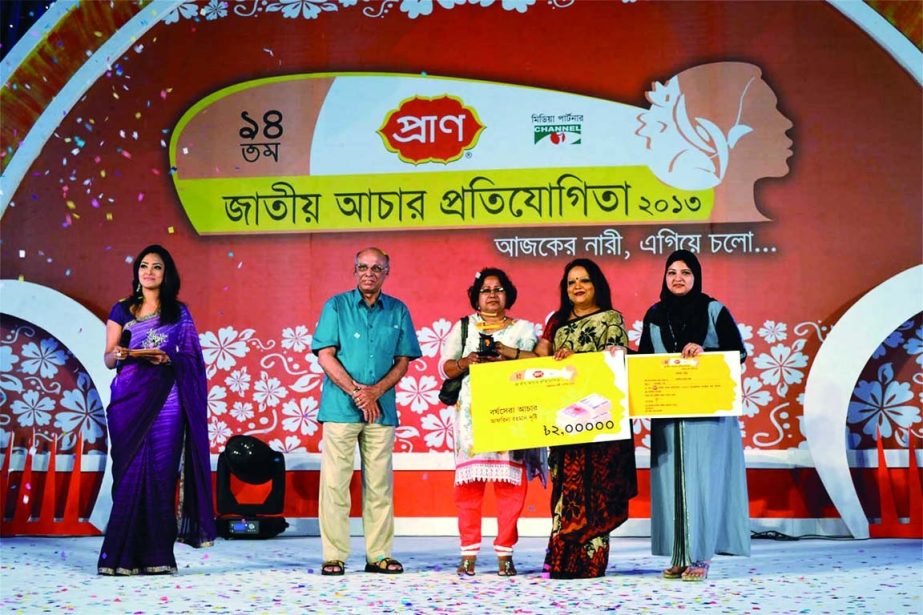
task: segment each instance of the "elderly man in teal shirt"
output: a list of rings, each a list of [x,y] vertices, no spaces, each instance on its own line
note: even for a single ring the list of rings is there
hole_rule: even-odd
[[[344,573],[350,545],[349,528],[350,495],[349,486],[353,472],[355,446],[359,445],[362,473],[362,511],[366,548],[366,572],[397,574],[403,572],[402,564],[391,557],[394,530],[392,483],[392,456],[396,426],[398,422],[394,388],[406,372],[410,361],[422,355],[408,308],[398,299],[381,293],[382,286],[389,273],[389,257],[378,248],[366,248],[356,254],[354,268],[357,288],[334,296],[324,304],[311,347],[325,373],[318,420],[324,425],[319,497],[319,517],[324,560],[322,575],[340,575]]]

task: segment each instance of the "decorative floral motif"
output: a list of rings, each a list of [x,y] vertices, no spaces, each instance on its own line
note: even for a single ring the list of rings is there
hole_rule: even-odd
[[[302,441],[296,436],[286,436],[284,442],[279,439],[270,440],[268,444],[274,450],[285,453],[306,453],[308,452],[306,448],[300,445]]]
[[[902,346],[910,356],[916,355],[916,363],[923,367],[923,326],[916,329],[913,333],[913,336]]]
[[[640,444],[640,448],[650,449],[650,441],[651,419],[647,418],[640,418],[631,420],[633,434],[641,436]],[[638,447],[638,442],[636,438],[635,440]]]
[[[751,418],[757,415],[760,411],[762,407],[767,405],[771,400],[771,393],[762,389],[762,385],[759,378],[753,377],[743,378],[742,387],[742,393],[743,397],[742,406],[744,415]]]
[[[261,410],[267,407],[272,407],[278,405],[282,398],[287,397],[288,391],[280,385],[279,379],[270,376],[263,370],[259,381],[255,383],[253,398],[258,404]]]
[[[727,135],[711,120],[701,117],[690,117],[686,108],[686,101],[676,76],[664,83],[653,83],[653,89],[645,95],[651,105],[650,110],[640,114],[638,118],[641,125],[636,134],[645,139],[645,146],[651,153],[650,168],[660,179],[674,187],[690,190],[698,190],[716,187],[723,180],[730,158],[730,153],[740,138],[751,132],[752,128],[739,122],[731,127]],[[746,94],[746,87],[740,97],[740,106]]]
[[[11,408],[21,426],[28,427],[33,425],[38,426],[48,425],[51,419],[51,412],[55,407],[54,401],[47,397],[41,397],[38,391],[34,390],[29,390],[24,393],[21,399],[16,400],[12,403]]]
[[[229,415],[238,421],[242,422],[254,417],[253,404],[248,402],[237,401],[233,403]]]
[[[282,334],[282,340],[281,344],[283,348],[293,350],[296,352],[302,352],[309,347],[314,337],[308,333],[308,328],[303,325],[297,325],[294,329],[290,328],[283,329]]]
[[[421,377],[418,384],[416,379],[412,376],[405,376],[398,384],[396,395],[397,404],[404,406],[409,406],[414,413],[421,414],[430,407],[438,403],[438,394],[439,386],[434,376],[426,375]]]
[[[22,348],[23,359],[20,369],[22,373],[33,375],[39,373],[42,378],[53,378],[58,372],[58,367],[64,365],[67,358],[67,353],[64,349],[60,348],[57,340],[53,338],[43,338],[38,345],[32,342],[25,344]]]
[[[241,17],[252,17],[259,13],[279,15],[286,19],[300,19],[311,20],[316,19],[323,13],[332,13],[340,10],[358,6],[360,0],[234,0],[232,14]],[[467,3],[485,8],[495,5],[498,0],[381,0],[377,6],[362,6],[363,15],[373,18],[381,18],[388,14],[393,6],[398,5],[401,13],[412,19],[431,15],[436,7],[447,10]],[[207,22],[228,17],[229,0],[207,0],[201,8],[193,0],[189,0],[181,4],[167,15],[164,20],[165,25],[179,23],[181,19],[198,21],[203,16]],[[503,10],[523,14],[530,8],[536,4],[537,0],[500,0],[499,4]],[[566,8],[575,4],[575,0],[544,0],[549,4],[558,9]],[[623,3],[630,3],[636,0],[622,0]]]
[[[225,382],[232,392],[243,395],[250,387],[251,377],[247,372],[247,368],[246,366],[238,370],[233,371],[230,376],[226,377]]]
[[[64,435],[59,446],[61,450],[69,450],[76,442],[78,432],[85,443],[94,443],[105,435],[105,416],[101,400],[88,374],[82,372],[78,375],[77,388],[64,392],[60,404],[65,410],[59,411],[55,417],[55,426],[61,430]]]
[[[188,20],[194,20],[198,18],[199,12],[199,8],[194,1],[188,1],[181,4],[164,18],[164,24],[171,24],[179,22],[180,18]]]
[[[214,448],[225,443],[232,433],[224,421],[213,417],[208,424],[208,430],[209,440],[213,448]]]
[[[753,343],[748,342],[753,338],[753,327],[738,322],[738,328],[748,357],[753,357],[754,347]]]
[[[921,421],[920,406],[905,403],[914,399],[909,383],[895,381],[892,363],[885,363],[879,368],[876,381],[860,380],[854,389],[853,398],[849,405],[847,423],[862,425],[862,432],[877,439],[879,432],[881,437],[887,439],[895,436],[902,447],[907,445],[908,429]]]
[[[254,333],[254,329],[245,329],[239,334],[232,326],[220,328],[217,335],[209,331],[199,335],[207,370],[207,374],[210,379],[219,370],[227,370],[237,364],[237,358],[242,358],[250,351],[247,342]]]
[[[422,353],[424,357],[434,357],[440,352],[442,344],[454,323],[445,319],[441,319],[433,323],[432,328],[424,327],[417,332],[418,341],[420,345]]]
[[[201,14],[209,21],[216,20],[227,16],[227,3],[223,0],[209,0],[208,4],[201,9]]]
[[[233,433],[264,435],[276,450],[296,453],[315,452],[321,448],[321,431],[317,416],[323,372],[309,348],[308,327],[294,325],[288,329],[277,328],[265,343],[256,339],[254,330],[228,325],[200,335],[212,374],[208,389],[210,442],[216,454]],[[81,365],[48,334],[13,325],[4,314],[0,350],[0,445],[13,434],[17,443],[36,437],[49,441],[58,434],[60,450],[68,450],[80,435],[87,446],[98,451],[105,447],[104,410],[98,394]],[[745,445],[750,448],[780,449],[806,447],[802,427],[803,389],[813,352],[807,352],[807,343],[821,342],[823,329],[761,318],[759,327],[739,322],[740,332],[750,354],[742,381]],[[923,316],[918,316],[898,328],[882,345],[885,355],[870,360],[855,389],[850,407],[847,437],[855,447],[873,447],[878,428],[890,446],[906,446],[908,437],[920,438],[923,377]],[[396,431],[395,451],[402,452],[453,450],[452,409],[442,407],[437,398],[440,376],[434,359],[453,322],[440,318],[417,332],[426,358],[412,363],[411,370],[395,388],[401,424]],[[650,421],[632,421],[638,448],[650,448]],[[640,335],[640,322],[634,322],[631,339],[636,343]]]
[[[637,320],[632,323],[631,328],[627,332],[628,338],[630,343],[637,345],[638,344],[643,333],[643,321]]]
[[[801,383],[805,374],[797,368],[803,368],[807,366],[807,356],[800,352],[805,344],[805,339],[797,339],[790,348],[782,344],[778,344],[772,347],[769,355],[762,353],[754,359],[754,366],[759,369],[764,370],[760,376],[764,383],[776,386],[777,395],[784,397],[787,393],[789,385]]]
[[[146,337],[140,346],[145,349],[149,349],[160,348],[168,338],[167,333],[159,332],[155,329],[149,329]]]
[[[300,398],[296,404],[296,400],[289,400],[284,404],[281,412],[283,416],[289,417],[282,420],[282,426],[284,430],[292,432],[299,432],[303,435],[313,435],[318,429],[317,415],[318,413],[318,403],[316,399],[312,397]]]
[[[430,413],[422,417],[421,426],[426,432],[424,437],[424,441],[431,450],[450,450],[454,449],[454,440],[452,424],[453,416],[453,409],[450,407],[443,407],[437,413]]]
[[[787,338],[787,327],[785,323],[777,323],[768,319],[758,331],[758,335],[768,343],[781,342]]]
[[[208,409],[209,416],[219,416],[225,414],[227,411],[226,394],[226,388],[219,386],[212,386],[209,391],[207,399]]]

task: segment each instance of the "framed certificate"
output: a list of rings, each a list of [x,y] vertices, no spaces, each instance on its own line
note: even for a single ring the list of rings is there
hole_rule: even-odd
[[[705,352],[691,359],[683,359],[680,354],[630,355],[627,360],[629,411],[631,418],[683,418],[729,416],[738,416],[742,414],[742,398],[740,354],[736,351],[728,352]]]
[[[596,352],[572,355],[561,361],[548,357],[523,360],[476,364],[471,367],[471,385],[474,452],[485,452],[625,439],[631,436],[626,393],[627,379],[623,353]]]

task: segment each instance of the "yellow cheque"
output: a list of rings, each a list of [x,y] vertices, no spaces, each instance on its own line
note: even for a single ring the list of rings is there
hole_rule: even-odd
[[[472,420],[475,452],[485,452],[625,439],[631,436],[627,405],[627,378],[623,354],[598,353],[574,354],[561,362],[549,357],[515,361],[506,361],[471,365]]]
[[[628,357],[629,403],[631,418],[683,418],[729,416],[738,416],[742,414],[742,395],[739,352],[706,352],[692,359],[683,359],[679,354],[633,355]]]

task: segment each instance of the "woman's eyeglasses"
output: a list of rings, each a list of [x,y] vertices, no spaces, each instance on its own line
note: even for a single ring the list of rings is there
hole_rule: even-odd
[[[478,291],[482,295],[497,294],[501,294],[505,292],[505,289],[502,287],[497,287],[493,288],[483,288]]]
[[[373,265],[370,267],[365,264],[359,264],[355,267],[357,272],[362,273],[366,273],[370,271],[375,274],[380,274],[388,268],[377,265]]]

